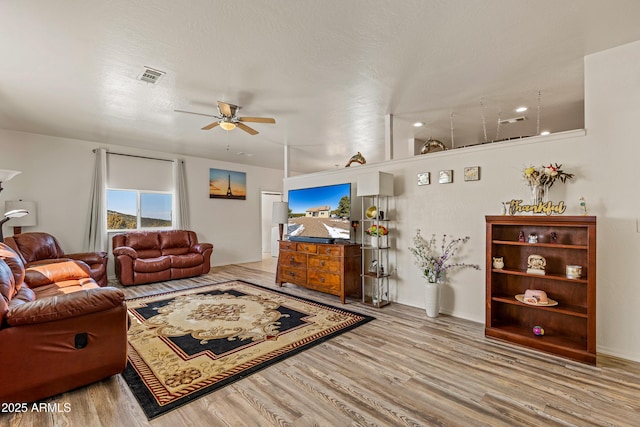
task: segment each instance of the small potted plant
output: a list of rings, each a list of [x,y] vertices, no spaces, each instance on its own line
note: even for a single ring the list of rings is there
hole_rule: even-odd
[[[365,231],[371,238],[371,245],[374,247],[387,247],[387,237],[388,231],[386,227],[379,225],[373,224]]]

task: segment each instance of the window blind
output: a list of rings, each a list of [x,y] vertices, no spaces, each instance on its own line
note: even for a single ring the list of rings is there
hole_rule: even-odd
[[[107,160],[107,187],[115,189],[132,189],[146,191],[158,191],[169,192],[173,191],[173,162],[168,160],[146,158],[112,153],[108,153]]]

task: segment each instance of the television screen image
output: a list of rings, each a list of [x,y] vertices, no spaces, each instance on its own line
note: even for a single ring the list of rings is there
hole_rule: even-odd
[[[287,232],[288,236],[345,239],[350,239],[350,218],[351,186],[350,182],[336,185],[288,190],[289,219]]]

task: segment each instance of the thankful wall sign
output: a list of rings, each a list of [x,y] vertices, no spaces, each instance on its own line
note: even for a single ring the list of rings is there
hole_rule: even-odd
[[[539,202],[537,205],[523,204],[523,200],[514,199],[509,202],[509,206],[508,210],[510,215],[515,215],[519,213],[528,213],[552,215],[553,214],[562,214],[565,212],[566,208],[564,201],[560,201],[557,205],[551,201],[545,202]]]

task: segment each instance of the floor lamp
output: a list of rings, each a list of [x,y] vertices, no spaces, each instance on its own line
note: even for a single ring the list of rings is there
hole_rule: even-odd
[[[15,211],[11,211],[5,212],[2,219],[0,219],[0,242],[4,242],[4,239],[2,231],[2,226],[8,221],[13,218],[18,218],[28,214],[29,212],[25,210],[19,210]],[[0,193],[3,190],[2,183],[10,180],[17,175],[21,173],[20,171],[0,169]]]
[[[37,225],[36,202],[19,200],[20,201],[5,201],[5,212],[10,211],[26,211],[30,215],[25,215],[21,217],[15,217],[11,224],[13,227],[13,234],[17,235],[22,233],[22,227],[31,227]]]
[[[0,242],[4,242],[3,232],[2,231],[2,227],[5,223],[13,218],[20,218],[30,213],[26,210],[22,209],[17,209],[19,210],[15,210],[9,211],[4,213],[4,217],[0,221]]]
[[[0,192],[3,190],[2,183],[8,181],[22,172],[18,171],[1,169],[0,169]]]
[[[279,240],[283,240],[283,235],[284,225],[288,223],[289,211],[288,202],[279,202],[273,202],[272,218],[272,222],[279,225]]]

